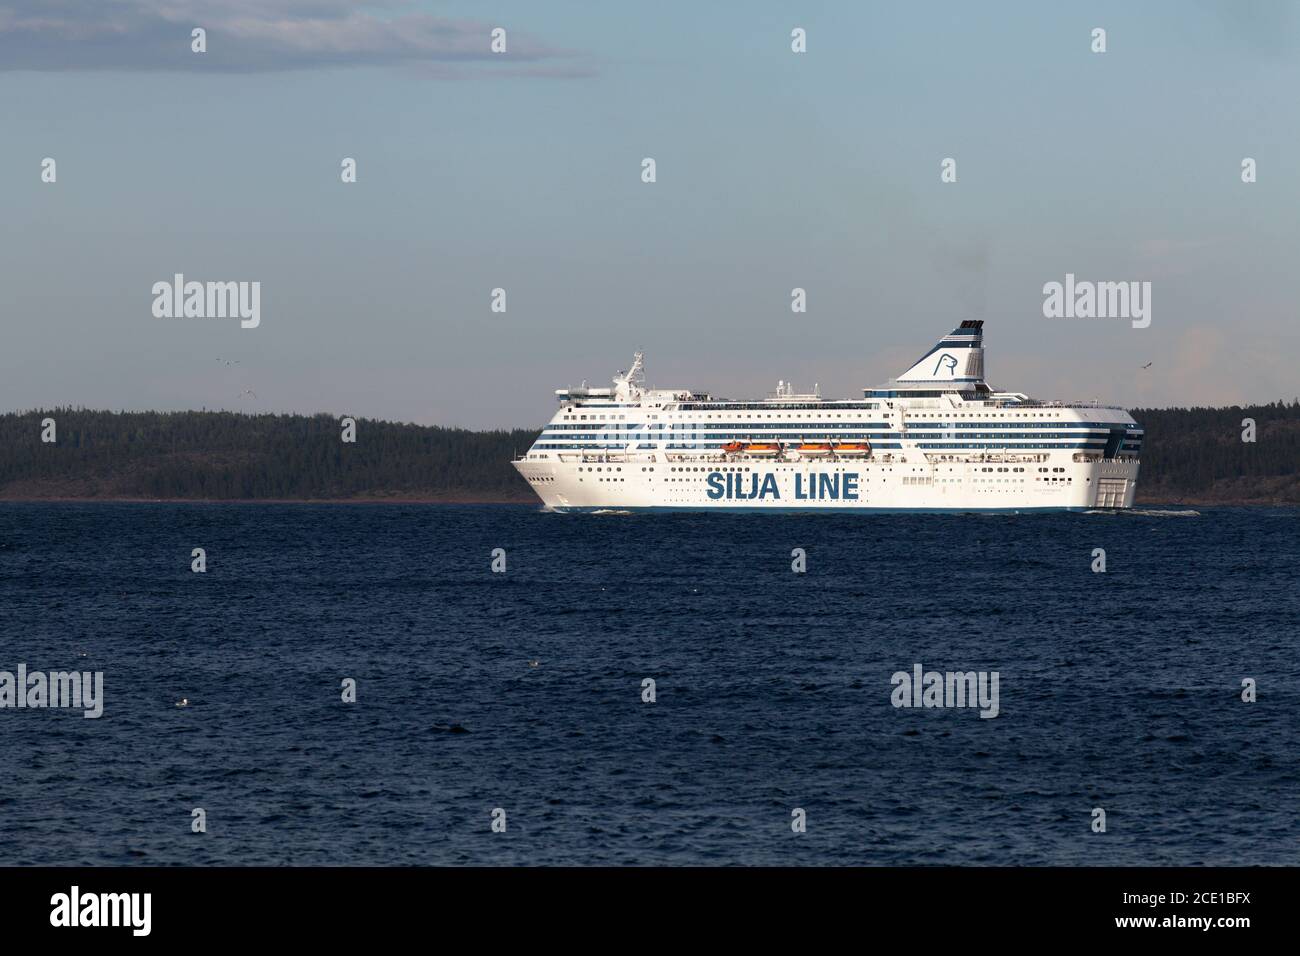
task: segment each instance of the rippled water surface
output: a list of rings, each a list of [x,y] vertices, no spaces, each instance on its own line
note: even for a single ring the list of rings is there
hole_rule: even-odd
[[[679,514],[567,516],[522,507],[73,504],[0,504],[0,669],[103,671],[105,708],[99,720],[60,710],[1,709],[0,835],[6,863],[289,864],[737,863],[758,864],[1300,864],[1300,595],[1300,511],[1202,508],[1201,512],[1000,516]],[[890,675],[919,663],[926,669],[999,672],[999,715],[991,720],[972,709],[895,709]],[[207,573],[190,572],[192,548],[207,549]],[[1092,808],[1106,809],[1107,833],[1091,833]],[[191,834],[191,810],[206,810],[207,833]],[[341,702],[340,681],[357,680],[357,703]],[[791,573],[793,548],[807,550],[807,573]],[[791,832],[791,809],[807,811],[807,833]],[[1258,681],[1258,702],[1240,700],[1245,677]],[[1107,573],[1092,573],[1093,548],[1106,549]],[[506,810],[507,832],[491,833],[491,811]],[[494,548],[506,550],[507,573],[491,573]],[[656,681],[657,701],[642,702],[643,679]]]

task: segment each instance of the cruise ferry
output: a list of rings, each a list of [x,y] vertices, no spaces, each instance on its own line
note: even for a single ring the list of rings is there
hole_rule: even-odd
[[[548,507],[556,511],[718,510],[723,509],[984,512],[1058,511],[1130,508],[1133,504],[1143,431],[1125,409],[1092,403],[1040,401],[1021,393],[994,390],[984,381],[983,321],[964,321],[897,378],[864,392],[861,399],[824,400],[817,390],[800,394],[783,381],[765,400],[734,401],[687,389],[645,387],[642,354],[607,387],[557,389],[559,408],[533,445],[514,465]]]

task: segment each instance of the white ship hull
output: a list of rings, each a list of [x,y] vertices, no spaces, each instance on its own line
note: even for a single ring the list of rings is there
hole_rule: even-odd
[[[817,510],[975,512],[1071,511],[1133,507],[1143,431],[1125,410],[1093,403],[1040,402],[1020,393],[993,390],[983,379],[982,322],[963,322],[900,377],[863,393],[862,399],[824,400],[816,393],[797,395],[783,383],[763,401],[729,401],[685,389],[646,389],[639,383],[640,354],[630,372],[615,378],[613,388],[558,389],[561,408],[515,467],[548,507],[557,511],[716,510]]]
[[[516,466],[547,507],[557,511],[653,510],[825,510],[920,512],[993,512],[1078,511],[1132,507],[1139,464],[1135,461],[1050,462],[1046,464],[942,463],[932,465],[890,464],[856,461],[798,461],[670,462],[664,461],[516,462]],[[1022,467],[1025,471],[997,471]]]

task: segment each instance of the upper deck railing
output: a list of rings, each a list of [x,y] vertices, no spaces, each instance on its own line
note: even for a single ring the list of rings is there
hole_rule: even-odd
[[[999,407],[1010,407],[1033,408],[1039,407],[1058,408],[1095,408],[1119,411],[1127,411],[1125,408],[1096,401],[1058,401],[1036,400],[986,400],[984,404]]]

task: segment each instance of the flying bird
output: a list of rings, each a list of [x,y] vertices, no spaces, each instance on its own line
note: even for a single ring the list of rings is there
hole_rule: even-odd
[[[1142,366],[1142,369],[1150,368],[1153,363],[1154,362],[1150,362],[1149,361],[1146,365]]]

